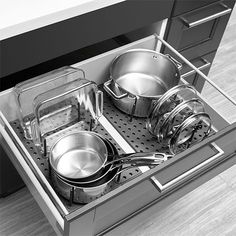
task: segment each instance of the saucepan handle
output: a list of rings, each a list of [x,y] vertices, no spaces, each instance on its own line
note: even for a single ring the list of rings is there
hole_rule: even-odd
[[[102,116],[101,115],[103,114],[103,92],[99,90],[98,90],[96,94],[96,114],[98,118]]]
[[[112,79],[104,83],[104,85],[103,85],[106,92],[115,99],[121,99],[128,96],[128,93],[124,93],[119,95],[114,92],[110,87],[111,83],[112,83]]]
[[[113,160],[107,163],[106,165],[110,165],[112,164],[113,166],[125,164],[146,163],[161,163],[167,160],[168,160],[168,158],[172,157],[172,155],[168,155],[164,153],[154,152],[139,152],[135,153],[128,153],[124,154],[116,155],[113,156]]]
[[[182,68],[182,63],[181,63],[174,58],[168,54],[165,54],[165,56],[167,56],[170,60],[174,62],[179,70],[183,69]]]

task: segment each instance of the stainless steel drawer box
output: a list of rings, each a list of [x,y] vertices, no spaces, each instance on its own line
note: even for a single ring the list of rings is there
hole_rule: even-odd
[[[101,197],[85,205],[75,204],[69,205],[68,202],[58,195],[48,180],[37,165],[30,153],[21,141],[16,131],[12,128],[11,123],[17,118],[15,110],[16,104],[13,94],[13,90],[10,89],[0,94],[0,108],[1,112],[0,121],[0,142],[2,147],[6,152],[34,197],[56,232],[60,235],[114,235],[118,233],[122,234],[149,215],[162,208],[208,180],[232,165],[235,161],[236,123],[231,124],[213,109],[203,97],[205,108],[212,118],[214,133],[203,141],[195,145],[155,168],[139,173],[136,177],[126,181],[118,187]],[[87,79],[94,81],[98,84],[102,84],[109,79],[109,66],[114,57],[127,50],[133,48],[140,48],[153,49],[156,44],[156,37],[152,35],[148,37],[73,65],[84,70]],[[100,129],[102,130],[118,144],[119,148],[126,152],[136,151],[135,143],[129,142],[126,136],[119,131],[109,118],[109,115],[104,114],[100,119]],[[235,105],[226,97],[217,92],[225,101],[231,107],[232,111],[236,111]],[[182,83],[186,83],[183,79]]]

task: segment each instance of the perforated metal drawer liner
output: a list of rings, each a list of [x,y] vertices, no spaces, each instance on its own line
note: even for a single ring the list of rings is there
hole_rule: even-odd
[[[151,135],[146,128],[146,120],[143,118],[137,118],[133,117],[131,122],[129,115],[126,114],[118,110],[112,103],[108,96],[104,91],[104,109],[103,114],[114,127],[136,152],[153,152],[151,151],[163,152],[169,154],[170,152],[168,148],[162,147],[160,143],[158,143],[156,138]],[[19,121],[20,120],[16,120],[10,123],[11,125],[22,142],[31,155],[33,159],[41,171],[50,183],[50,177],[48,159],[42,155],[39,148],[37,148],[31,140],[27,140],[24,136],[24,133]],[[52,143],[54,138],[56,139],[68,132],[77,130],[81,130],[81,126],[79,122],[76,123],[78,113],[74,112],[70,113],[72,123],[67,123],[64,127],[60,127],[56,130],[47,134],[47,144]],[[138,168],[134,168],[121,174],[119,182],[114,188],[127,181],[141,174],[141,172]],[[123,151],[106,129],[99,123],[97,127],[95,132],[99,133],[113,143],[117,149],[119,153],[122,153]],[[68,209],[69,212],[75,210],[79,208],[84,205],[74,204],[70,205],[69,201],[61,197],[61,200]],[[62,115],[60,112],[57,117],[53,116],[52,120],[48,120],[49,124],[45,123],[46,126],[58,121]],[[89,121],[91,121],[91,117],[84,117],[87,124],[86,127],[89,127]],[[60,104],[62,107],[66,104]],[[31,120],[30,114],[28,119]],[[47,113],[51,112],[47,110]]]
[[[146,119],[144,118],[132,117],[132,121],[130,121],[130,116],[124,113],[115,107],[112,103],[108,95],[104,91],[104,108],[103,115],[111,122],[114,127],[136,152],[151,152],[155,151],[159,152],[163,152],[167,154],[170,154],[169,148],[163,146],[158,142],[156,137],[152,136],[146,128]],[[204,130],[199,130],[195,135],[201,135]],[[212,129],[210,135],[214,133]]]
[[[50,183],[52,182],[51,181],[49,177],[50,173],[48,159],[44,157],[37,147],[34,145],[33,141],[29,140],[28,140],[24,137],[24,133],[19,121],[20,120],[16,120],[12,122],[10,122],[10,123],[12,127],[30,154],[37,165],[48,181]],[[140,175],[141,171],[137,168],[133,168],[133,169],[126,171],[124,171],[121,175],[119,179],[119,183],[118,184],[113,186],[115,188],[119,186],[119,184],[126,182],[130,179],[132,179],[136,176]],[[98,125],[95,132],[96,132],[102,135],[107,139],[113,143],[117,149],[119,153],[123,153],[123,151],[120,147],[115,141],[101,124],[98,124]],[[70,205],[69,201],[58,195],[63,203],[67,209],[69,213],[82,207],[84,204],[75,204]],[[68,127],[68,129],[72,129],[76,130],[76,125],[73,125]],[[66,133],[67,130],[62,131]]]

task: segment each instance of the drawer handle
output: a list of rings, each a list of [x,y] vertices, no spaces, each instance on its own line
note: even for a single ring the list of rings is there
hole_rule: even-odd
[[[155,178],[157,177],[152,176],[150,179],[152,183],[159,192],[162,193],[166,192],[183,183],[186,181],[191,179],[192,176],[193,178],[195,174],[203,170],[207,167],[221,158],[221,157],[224,153],[224,151],[214,143],[210,143],[211,147],[215,149],[217,152],[217,153],[205,161],[196,166],[184,173],[172,180],[163,185]]]
[[[230,13],[233,10],[224,4],[223,3],[219,3],[218,6],[220,5],[220,7],[224,9],[220,10],[213,14],[200,19],[195,21],[188,20],[187,17],[180,17],[180,18],[187,27],[190,28],[194,27],[207,22],[217,18],[225,15]]]
[[[207,60],[203,58],[200,58],[201,62],[202,60],[204,64],[201,66],[197,67],[197,69],[202,70],[203,70],[211,66],[211,63]],[[182,78],[185,78],[196,73],[196,71],[195,70],[191,70],[191,71],[184,73],[186,74],[181,75]]]

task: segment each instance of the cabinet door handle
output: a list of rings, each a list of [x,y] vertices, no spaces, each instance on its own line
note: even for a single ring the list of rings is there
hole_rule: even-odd
[[[196,17],[191,17],[191,15],[190,14],[186,14],[185,16],[180,17],[180,18],[183,22],[186,27],[191,28],[207,22],[225,15],[230,13],[233,10],[226,5],[222,3],[218,3],[213,6],[208,6],[212,9],[211,10],[210,12],[213,14],[209,15],[208,16],[207,10],[208,12],[208,8],[206,8],[205,12],[206,12],[204,17],[200,19],[193,19]]]
[[[202,71],[203,70],[211,66],[211,63],[207,60],[204,58],[200,58],[201,62],[202,60],[204,64],[198,67],[197,68]],[[187,77],[188,76],[192,75],[197,72],[194,70],[190,70],[192,71],[187,72],[180,76],[183,78],[183,79]]]
[[[205,169],[213,163],[216,163],[218,159],[220,159],[224,153],[224,151],[214,143],[211,143],[210,146],[217,151],[217,153],[203,162],[192,168],[179,176],[163,185],[155,178],[157,177],[152,176],[150,179],[152,183],[159,192],[162,193],[166,192],[183,183],[195,176],[198,173]]]

